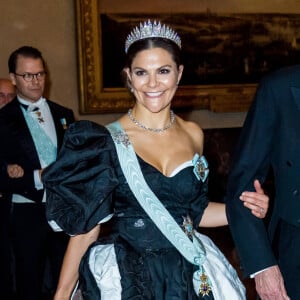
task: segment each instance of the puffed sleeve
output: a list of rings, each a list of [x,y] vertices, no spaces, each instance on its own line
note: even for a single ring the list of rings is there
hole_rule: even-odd
[[[64,231],[70,235],[74,235],[87,232],[112,213],[112,193],[118,183],[114,166],[114,160],[111,153],[115,153],[114,145],[109,133],[105,127],[89,121],[79,121],[70,125],[65,135],[63,145],[59,153],[56,161],[43,171],[42,178],[47,195],[46,208],[46,213],[49,224],[53,227],[57,227]]]

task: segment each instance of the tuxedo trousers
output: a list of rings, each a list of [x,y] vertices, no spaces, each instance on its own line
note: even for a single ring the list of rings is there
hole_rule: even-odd
[[[0,193],[0,286],[1,296],[4,299],[9,299],[12,297],[13,285],[12,262],[11,245],[10,224],[11,218],[11,196],[6,194]]]
[[[52,230],[48,224],[45,213],[45,203],[28,203],[12,203],[12,237],[13,251],[15,258],[16,288],[18,300],[38,300],[42,299],[42,293],[52,294],[56,288],[59,276],[61,266],[68,240],[68,236],[64,232],[57,233]],[[48,284],[47,291],[43,290],[43,285],[45,276],[46,266],[48,266],[49,273],[47,275]]]

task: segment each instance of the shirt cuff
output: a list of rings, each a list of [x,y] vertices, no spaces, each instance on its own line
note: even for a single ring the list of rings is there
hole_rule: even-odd
[[[262,270],[256,272],[250,275],[250,278],[253,278],[260,273],[268,269],[269,267]]]
[[[43,185],[43,184],[40,178],[40,170],[34,170],[34,178],[35,188],[38,190],[40,190],[44,188]]]

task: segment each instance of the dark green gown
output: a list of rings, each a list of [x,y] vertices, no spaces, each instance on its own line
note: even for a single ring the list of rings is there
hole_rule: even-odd
[[[120,299],[139,299],[172,300],[195,299],[213,299],[212,296],[198,297],[193,288],[192,277],[196,267],[185,260],[182,256],[163,235],[136,200],[127,183],[120,167],[114,144],[106,128],[88,121],[79,121],[70,127],[66,134],[64,144],[56,162],[44,172],[43,178],[47,191],[47,217],[54,228],[59,228],[71,235],[87,232],[100,222],[109,221],[102,225],[103,231],[99,240],[90,247],[81,262],[80,269],[80,284],[84,299],[102,299],[94,270],[103,266],[91,259],[91,255],[101,255],[100,249],[105,245],[113,245],[120,277],[121,294]],[[137,158],[146,181],[150,187],[178,223],[182,225],[183,217],[190,216],[196,226],[200,222],[204,209],[208,206],[207,191],[207,179],[204,183],[197,179],[193,171],[194,167],[190,161],[181,166],[173,176],[167,177],[139,157]]]

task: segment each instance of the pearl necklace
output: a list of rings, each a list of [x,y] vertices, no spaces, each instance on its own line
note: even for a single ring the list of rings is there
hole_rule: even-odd
[[[175,119],[175,115],[173,111],[171,109],[170,114],[170,122],[166,127],[162,128],[151,128],[147,127],[134,118],[132,114],[132,109],[129,109],[128,112],[128,116],[131,121],[136,125],[145,130],[151,131],[152,132],[159,133],[164,131],[170,128],[174,123]]]

